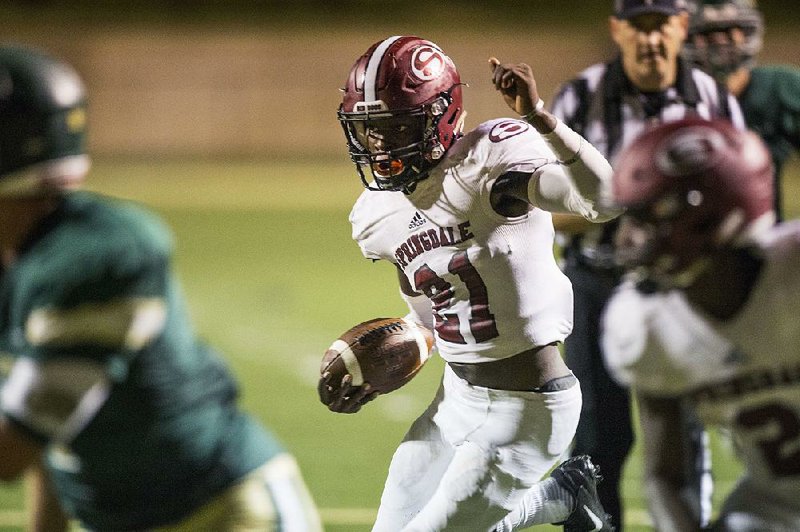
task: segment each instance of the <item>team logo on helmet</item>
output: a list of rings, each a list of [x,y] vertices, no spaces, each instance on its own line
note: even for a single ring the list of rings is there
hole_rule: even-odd
[[[411,63],[413,75],[422,81],[430,81],[440,76],[444,71],[447,59],[441,51],[431,46],[424,45],[417,48],[412,55]]]
[[[656,163],[658,169],[666,175],[677,176],[699,173],[711,166],[717,158],[720,150],[724,148],[726,141],[721,133],[710,128],[701,126],[702,127],[691,127],[677,132],[664,140],[657,150]]]

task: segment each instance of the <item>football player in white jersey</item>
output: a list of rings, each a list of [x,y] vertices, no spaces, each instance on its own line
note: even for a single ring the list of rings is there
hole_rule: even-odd
[[[563,522],[568,530],[610,529],[596,495],[597,472],[586,456],[561,464],[548,479],[537,484],[569,448],[579,416],[582,399],[578,382],[563,361],[557,348],[572,328],[572,292],[552,253],[554,233],[550,211],[578,213],[595,222],[615,216],[597,201],[612,172],[599,152],[543,108],[530,67],[523,64],[507,65],[490,58],[493,84],[521,119],[494,119],[465,134],[462,84],[454,63],[435,43],[412,36],[395,36],[375,43],[356,62],[348,76],[339,115],[353,159],[366,189],[354,205],[350,217],[354,236],[365,257],[396,265],[402,293],[410,308],[409,318],[434,330],[438,352],[447,362],[441,386],[430,407],[416,420],[393,456],[374,531],[489,530],[510,511],[529,487],[540,491],[535,510],[540,523]],[[339,383],[324,373],[320,383],[321,400],[334,412],[355,412],[375,395],[366,383],[354,388],[347,377]]]
[[[694,407],[705,423],[729,430],[745,471],[724,504],[713,530],[736,531],[800,531],[800,323],[797,318],[800,313],[800,222],[773,225],[772,172],[769,152],[754,133],[736,130],[728,123],[689,119],[659,127],[636,140],[622,157],[613,177],[613,199],[625,209],[617,242],[621,261],[632,271],[614,295],[604,317],[603,347],[608,367],[618,379],[635,387],[639,399],[645,456],[645,486],[651,513],[657,530],[699,530],[699,519],[680,494],[681,451],[677,410]]]

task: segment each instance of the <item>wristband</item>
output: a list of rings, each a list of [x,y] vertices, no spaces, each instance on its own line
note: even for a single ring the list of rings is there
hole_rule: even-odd
[[[523,115],[524,121],[530,122],[537,113],[544,109],[544,103],[543,99],[539,98],[533,110],[527,114]]]

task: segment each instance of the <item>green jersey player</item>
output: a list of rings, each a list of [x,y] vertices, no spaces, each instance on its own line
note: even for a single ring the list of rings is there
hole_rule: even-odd
[[[38,51],[14,46],[0,46],[0,259],[0,349],[10,362],[0,393],[0,479],[13,480],[31,466],[39,468],[40,489],[32,527],[66,526],[68,517],[90,530],[321,530],[319,518],[293,457],[261,426],[237,407],[237,385],[219,356],[195,337],[171,268],[171,235],[156,217],[136,206],[75,190],[90,168],[85,149],[85,101],[82,81],[71,67]]]
[[[775,206],[778,219],[782,218],[781,171],[787,159],[800,148],[800,69],[787,65],[756,65],[756,57],[762,48],[764,27],[763,18],[754,0],[696,0],[690,4],[690,18],[689,37],[684,48],[685,55],[727,87],[730,92],[738,98],[747,126],[757,132],[765,142],[772,156],[775,170]]]

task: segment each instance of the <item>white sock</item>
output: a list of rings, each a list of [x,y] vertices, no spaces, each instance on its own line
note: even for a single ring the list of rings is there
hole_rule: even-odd
[[[567,519],[574,509],[576,502],[570,492],[563,488],[552,478],[546,478],[529,489],[515,509],[508,515],[495,528],[495,532],[508,532],[536,525],[562,522]]]

